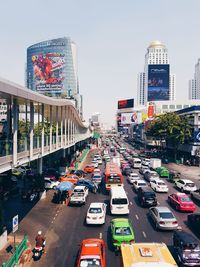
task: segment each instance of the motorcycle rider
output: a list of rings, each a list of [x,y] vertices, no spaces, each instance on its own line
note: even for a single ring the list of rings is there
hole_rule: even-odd
[[[36,247],[42,247],[43,248],[43,252],[46,253],[45,250],[45,245],[46,241],[44,236],[42,235],[42,231],[38,231],[38,233],[35,239],[36,243]]]

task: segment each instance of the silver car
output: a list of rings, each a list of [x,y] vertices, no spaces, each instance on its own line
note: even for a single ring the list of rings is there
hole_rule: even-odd
[[[178,225],[178,224],[177,220],[171,210],[167,207],[161,206],[157,206],[159,207],[153,207],[149,208],[149,214],[154,222],[157,230],[159,229],[164,230],[172,230],[177,229]]]

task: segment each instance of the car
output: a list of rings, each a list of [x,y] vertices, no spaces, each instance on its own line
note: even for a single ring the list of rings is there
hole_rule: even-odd
[[[45,189],[54,189],[55,190],[60,183],[59,181],[54,181],[49,178],[44,178],[45,184]]]
[[[92,173],[94,170],[94,166],[90,165],[86,165],[84,169],[84,172],[88,173]]]
[[[156,169],[157,174],[158,173],[160,177],[169,178],[169,170],[167,168],[163,167],[159,167],[157,168]]]
[[[141,160],[143,161],[141,162],[143,166],[145,166],[149,167],[150,161],[150,159],[149,158],[145,158]]]
[[[61,176],[59,179],[60,182],[65,182],[66,181],[70,182],[74,184],[78,184],[77,183],[79,179],[80,178],[76,175],[70,174],[64,176]]]
[[[143,164],[139,170],[139,173],[143,175],[145,175],[143,174],[147,171],[151,171],[150,170],[148,166],[143,166]]]
[[[140,179],[137,180],[133,182],[133,187],[136,192],[137,192],[140,187],[147,187],[148,186],[146,182],[144,180]]]
[[[198,237],[200,237],[200,213],[192,213],[194,214],[189,214],[187,218],[187,224]]]
[[[189,197],[189,196],[184,193],[182,193],[176,192],[178,193],[174,193],[168,196],[168,200],[169,204],[170,204],[175,207],[176,210],[181,211],[185,211],[194,212],[196,208],[195,204],[192,201]]]
[[[101,174],[101,170],[99,168],[95,168],[93,171],[93,175],[96,174]]]
[[[126,176],[130,175],[131,172],[132,174],[132,168],[131,170],[130,166],[127,166],[122,169],[122,174]]]
[[[79,178],[83,178],[87,175],[86,174],[83,170],[75,170],[74,174],[78,176]]]
[[[153,178],[150,182],[150,185],[152,189],[156,192],[160,192],[167,193],[169,191],[168,187],[165,183],[164,181],[157,179],[153,180]]]
[[[90,180],[81,179],[81,181],[80,179],[77,183],[77,187],[79,185],[83,185],[87,187],[89,190],[90,191],[94,193],[96,193],[98,188],[98,187],[95,183]]]
[[[91,238],[90,238],[82,241],[82,242],[79,253],[77,262],[76,267],[106,267],[106,254],[105,243],[103,239]]]
[[[128,176],[127,179],[130,184],[131,184],[135,183],[133,182],[140,179],[139,175],[136,173],[131,172]]]
[[[94,175],[92,177],[92,182],[93,182],[99,185],[99,183],[100,185],[102,181],[102,177],[100,173],[94,173]]]
[[[175,230],[173,234],[173,243],[174,249],[178,259],[178,261],[180,265],[178,266],[200,266],[200,244],[199,240],[189,233],[185,231],[181,230]]]
[[[87,212],[86,219],[86,223],[89,224],[103,224],[105,223],[106,213],[106,209],[107,205],[104,203],[96,202],[92,202],[94,203],[91,203]]]
[[[180,179],[175,181],[175,186],[179,189],[180,189],[181,192],[193,192],[197,190],[197,188],[195,184],[191,180],[185,179]]]
[[[118,251],[119,250],[122,243],[126,243],[130,244],[134,242],[135,242],[135,237],[133,229],[130,221],[126,218],[117,218],[111,220],[111,237],[113,246],[116,251]]]
[[[151,218],[155,224],[156,229],[167,230],[172,230],[177,229],[178,225],[177,219],[175,217],[171,210],[167,207],[161,206],[156,206],[158,207],[153,207],[149,208],[149,214]]]
[[[159,179],[159,176],[157,172],[153,171],[146,171],[144,174],[144,179],[148,181],[149,183],[153,178],[153,180],[158,179]]]
[[[75,186],[75,188],[74,188],[72,193],[69,199],[69,201],[70,205],[75,204],[80,204],[84,205],[86,202],[87,197],[88,195],[88,191],[89,191],[87,187],[85,186]]]
[[[156,206],[157,204],[157,199],[155,194],[153,190],[149,187],[139,187],[138,190],[138,200],[142,207],[149,206]]]
[[[98,163],[97,160],[92,160],[91,165],[95,167],[93,168],[97,168],[98,167]]]
[[[45,172],[44,170],[44,178],[48,178],[52,180],[58,180],[59,174],[57,170],[53,168],[48,168],[48,170],[47,168]]]
[[[192,199],[197,201],[200,202],[200,189],[196,190],[198,191],[194,191],[190,193]]]
[[[97,158],[96,159],[97,162],[100,166],[102,163],[102,159],[103,158],[99,157]]]

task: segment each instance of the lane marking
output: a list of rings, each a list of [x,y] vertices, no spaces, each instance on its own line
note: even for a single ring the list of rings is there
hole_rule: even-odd
[[[52,219],[51,224],[53,224],[54,220],[53,221]]]
[[[102,239],[102,233],[100,231],[99,235],[99,238]]]
[[[138,221],[139,219],[139,218],[137,214],[135,216]]]
[[[131,203],[130,201],[130,205],[133,205],[132,201]]]
[[[160,205],[160,202],[157,202],[158,205]]]
[[[54,221],[56,219],[56,215],[53,219]]]
[[[147,237],[145,232],[143,231],[142,233],[145,238]]]

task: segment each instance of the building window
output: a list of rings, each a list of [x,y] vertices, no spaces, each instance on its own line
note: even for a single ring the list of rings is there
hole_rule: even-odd
[[[175,109],[175,105],[169,105],[170,110],[171,109]]]
[[[162,105],[162,109],[168,109],[168,105]]]
[[[176,105],[176,109],[182,109],[182,105]]]

